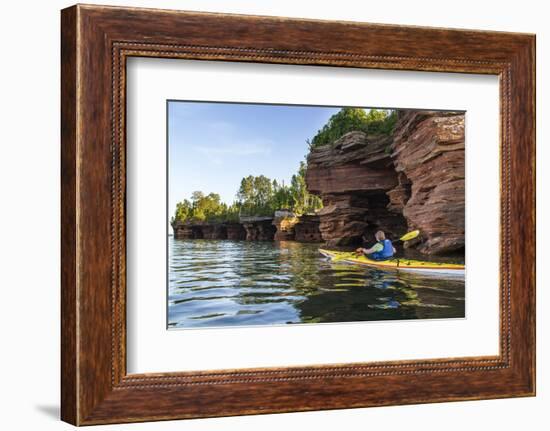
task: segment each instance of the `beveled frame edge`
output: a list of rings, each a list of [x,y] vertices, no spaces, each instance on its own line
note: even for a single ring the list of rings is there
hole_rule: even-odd
[[[517,34],[258,17],[78,5],[62,11],[62,419],[76,425],[228,415],[312,410],[533,395],[535,382],[534,265],[535,192],[534,187],[534,36]],[[500,76],[501,98],[501,248],[501,351],[498,357],[461,358],[301,367],[126,375],[125,358],[125,67],[128,56],[138,56],[277,63],[496,74]],[[205,35],[201,29],[205,22],[218,26],[214,34]],[[340,40],[330,41],[325,36],[335,30],[344,32]],[[275,31],[257,35],[259,27]],[[371,37],[377,40],[376,47],[367,43]],[[512,234],[526,240],[512,242]],[[517,209],[531,217],[519,218]],[[402,55],[403,48],[414,55]],[[346,46],[355,41],[354,49]]]

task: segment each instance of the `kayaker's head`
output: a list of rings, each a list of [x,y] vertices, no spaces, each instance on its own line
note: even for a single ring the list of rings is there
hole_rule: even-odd
[[[376,232],[375,235],[376,240],[380,242],[380,241],[384,241],[386,239],[385,234],[383,231],[380,230]]]

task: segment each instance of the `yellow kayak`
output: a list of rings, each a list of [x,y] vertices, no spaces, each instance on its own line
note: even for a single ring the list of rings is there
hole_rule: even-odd
[[[319,249],[319,252],[324,256],[333,260],[354,264],[358,264],[377,268],[383,270],[393,270],[437,275],[454,276],[463,276],[465,273],[465,266],[461,264],[442,263],[422,261],[402,258],[394,258],[382,261],[372,260],[363,255],[359,255],[353,252],[345,252]]]

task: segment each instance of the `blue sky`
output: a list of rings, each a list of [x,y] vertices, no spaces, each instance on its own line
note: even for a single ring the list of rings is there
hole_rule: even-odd
[[[304,159],[308,149],[306,140],[312,138],[317,132],[339,108],[299,106],[267,105],[170,101],[168,105],[169,197],[169,218],[174,214],[176,203],[190,196],[194,190],[219,193],[223,202],[233,203],[242,178],[249,175],[263,175],[289,184],[291,176],[297,172],[300,161]]]

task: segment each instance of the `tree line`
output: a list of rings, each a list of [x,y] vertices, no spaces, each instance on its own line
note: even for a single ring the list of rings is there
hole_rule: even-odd
[[[345,134],[352,131],[362,131],[368,134],[374,135],[381,134],[392,134],[397,118],[397,112],[394,110],[371,109],[367,113],[365,109],[359,108],[343,108],[329,119],[329,120],[308,143],[310,150],[319,146],[330,144]]]
[[[323,206],[320,198],[308,192],[305,180],[306,164],[301,162],[297,173],[293,175],[289,185],[271,179],[263,175],[256,176],[250,175],[242,179],[234,202],[229,205],[221,201],[220,195],[216,193],[205,194],[201,191],[193,192],[190,198],[177,203],[175,213],[171,220],[172,224],[179,222],[237,222],[240,216],[272,216],[276,210],[288,210],[300,215],[317,211]]]

